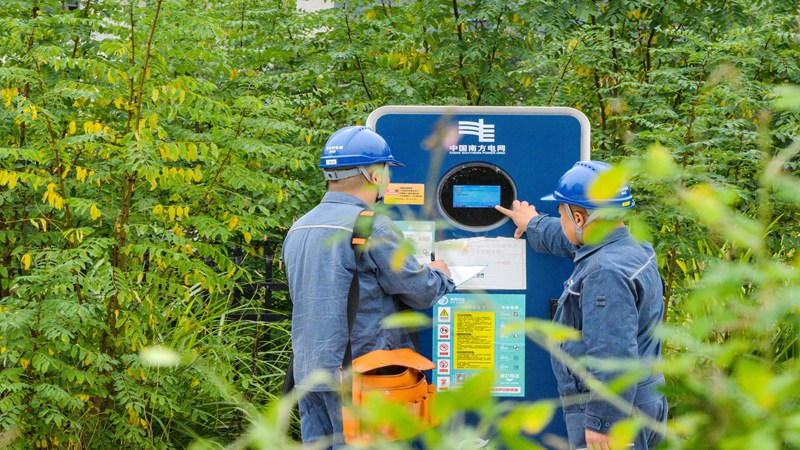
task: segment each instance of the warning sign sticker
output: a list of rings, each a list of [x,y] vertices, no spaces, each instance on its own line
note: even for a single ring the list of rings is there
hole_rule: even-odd
[[[384,203],[388,205],[424,205],[425,184],[399,183],[390,183],[384,195]]]
[[[433,359],[436,365],[437,388],[444,382],[448,388],[459,386],[474,374],[488,370],[494,370],[496,377],[491,390],[493,396],[510,397],[525,397],[525,334],[519,331],[508,331],[508,325],[521,324],[525,319],[526,296],[519,294],[465,294],[451,293],[442,298],[439,303],[435,310],[438,317],[433,336]]]
[[[495,327],[495,312],[455,312],[454,317],[454,326],[456,330],[454,343],[455,347],[454,368],[458,370],[490,370],[494,368]]]

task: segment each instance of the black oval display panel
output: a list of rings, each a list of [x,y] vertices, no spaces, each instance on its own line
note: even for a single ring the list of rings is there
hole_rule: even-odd
[[[438,202],[440,210],[447,220],[457,227],[471,231],[483,231],[495,228],[507,220],[506,216],[494,209],[495,205],[499,204],[507,208],[511,208],[512,203],[516,196],[516,189],[514,183],[506,173],[498,167],[487,163],[468,163],[455,167],[445,174],[439,185],[438,194]]]

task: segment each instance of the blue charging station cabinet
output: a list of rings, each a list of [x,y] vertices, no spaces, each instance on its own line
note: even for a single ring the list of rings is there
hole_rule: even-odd
[[[586,116],[572,108],[546,107],[385,106],[373,111],[366,124],[387,140],[394,156],[407,166],[392,171],[390,186],[385,199],[399,218],[398,225],[416,245],[418,259],[423,263],[434,252],[465,277],[475,275],[438,302],[431,310],[433,325],[430,331],[420,333],[420,352],[438,365],[430,376],[440,390],[454,389],[477,371],[493,369],[497,376],[492,391],[495,397],[525,401],[559,398],[548,353],[525,338],[524,333],[505,333],[505,327],[532,317],[550,320],[551,302],[559,297],[572,270],[572,262],[555,256],[539,254],[530,250],[525,239],[513,240],[515,224],[493,208],[497,203],[509,208],[514,199],[528,200],[541,212],[557,216],[556,203],[539,202],[539,198],[553,191],[560,176],[580,160],[589,160],[590,126]],[[559,415],[544,432],[566,437],[565,425]]]

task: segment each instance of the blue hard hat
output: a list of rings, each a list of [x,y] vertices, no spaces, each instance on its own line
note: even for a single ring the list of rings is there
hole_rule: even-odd
[[[391,166],[405,166],[394,158],[386,141],[379,135],[367,127],[363,126],[349,126],[336,131],[328,140],[323,150],[318,167],[325,169],[332,168],[367,166],[372,164],[385,163]]]
[[[541,200],[548,201],[554,201],[582,207],[590,210],[604,208],[617,208],[628,209],[633,207],[635,203],[627,183],[622,186],[612,198],[598,200],[588,198],[587,191],[600,174],[612,168],[609,164],[599,161],[579,161],[560,178],[556,189],[553,193],[542,197]]]

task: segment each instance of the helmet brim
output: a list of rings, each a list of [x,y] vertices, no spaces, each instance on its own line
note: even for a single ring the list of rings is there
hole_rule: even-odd
[[[541,197],[540,200],[545,201],[557,202],[560,201],[556,199],[554,195],[555,194],[548,194],[548,195]]]

